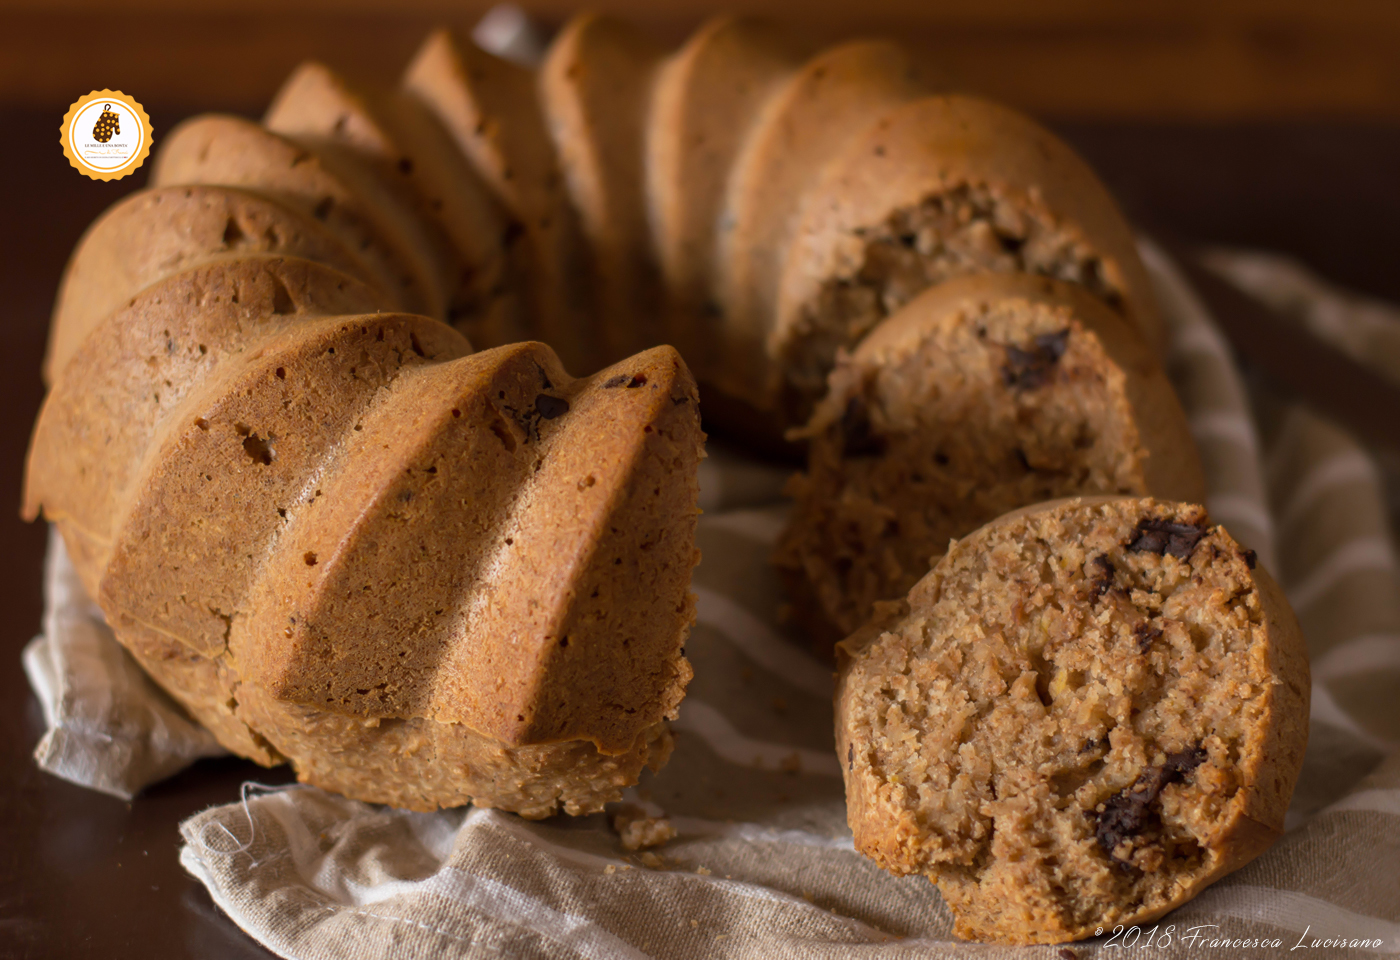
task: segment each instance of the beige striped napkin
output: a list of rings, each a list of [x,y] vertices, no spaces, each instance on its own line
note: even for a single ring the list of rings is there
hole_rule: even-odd
[[[776,958],[1052,956],[1054,951],[984,947],[953,940],[949,913],[927,880],[890,877],[854,852],[845,823],[839,767],[832,753],[831,674],[786,637],[778,612],[782,598],[766,558],[783,522],[779,472],[716,450],[703,467],[697,626],[687,648],[697,673],[681,710],[677,750],[667,768],[629,793],[633,806],[668,819],[677,837],[651,851],[628,853],[603,815],[532,823],[489,809],[413,814],[353,802],[309,788],[245,788],[243,799],[186,820],[182,861],[244,930],[284,957]],[[1247,395],[1220,335],[1168,259],[1154,246],[1143,249],[1176,338],[1171,368],[1208,468],[1210,512],[1278,574],[1299,611],[1315,665],[1312,738],[1285,837],[1265,855],[1151,928],[1075,945],[1078,958],[1152,942],[1154,957],[1253,957],[1279,955],[1302,942],[1318,957],[1400,952],[1400,627],[1394,556],[1376,466],[1348,436],[1301,408],[1283,411],[1264,451],[1254,426]]]

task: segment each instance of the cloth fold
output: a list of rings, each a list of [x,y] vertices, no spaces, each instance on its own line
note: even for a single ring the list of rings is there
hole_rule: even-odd
[[[42,633],[27,645],[21,658],[28,678],[43,708],[47,730],[35,751],[36,762],[44,770],[62,778],[128,800],[146,786],[172,775],[199,758],[226,752],[208,731],[194,721],[147,676],[116,640],[97,605],[88,598],[70,562],[60,535],[51,527],[44,573],[45,610]]]
[[[794,642],[780,613],[784,596],[767,559],[787,512],[778,494],[787,472],[717,448],[701,469],[697,624],[686,647],[696,673],[677,722],[677,748],[668,766],[627,793],[629,809],[669,820],[676,838],[642,853],[625,850],[605,815],[529,822],[499,811],[471,809],[424,814],[375,807],[309,788],[245,785],[242,798],[187,819],[180,862],[243,929],[274,952],[288,958],[491,957],[689,958],[1012,957],[1024,951],[957,942],[947,908],[926,879],[892,877],[853,851],[832,740],[831,673]],[[1400,952],[1400,706],[1392,695],[1400,676],[1400,622],[1393,555],[1378,472],[1366,452],[1342,431],[1300,407],[1288,409],[1266,448],[1254,426],[1249,397],[1222,337],[1166,255],[1149,243],[1142,250],[1175,338],[1169,365],[1206,463],[1210,512],[1277,574],[1302,617],[1316,671],[1310,747],[1284,837],[1272,850],[1158,924],[1155,956],[1268,956],[1273,949],[1240,950],[1211,940],[1318,941],[1313,956]],[[70,636],[85,631],[109,646],[105,657],[64,661],[85,676],[47,684],[67,692],[69,706],[53,710],[56,741],[78,743],[84,760],[60,775],[135,789],[205,752],[209,745],[175,735],[180,712],[135,671],[61,571],[51,578],[47,647],[64,650]],[[104,708],[135,747],[126,753],[100,746]],[[1075,948],[1077,956],[1111,955],[1110,932]],[[86,700],[74,693],[107,683],[109,692]],[[141,759],[160,744],[166,767]]]

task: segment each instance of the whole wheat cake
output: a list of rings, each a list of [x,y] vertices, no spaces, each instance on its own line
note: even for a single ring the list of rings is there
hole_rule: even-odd
[[[1059,943],[1154,920],[1261,853],[1279,836],[1306,746],[1310,689],[1305,646],[1296,620],[1275,581],[1200,506],[1160,500],[1101,497],[1038,504],[1003,517],[960,540],[903,601],[883,605],[878,617],[840,645],[836,730],[856,848],[893,873],[927,875],[954,912],[958,937],[1010,944]]]
[[[1202,502],[1206,493],[1202,470],[1182,407],[1151,349],[1124,320],[1081,287],[1030,274],[983,274],[957,278],[928,289],[880,324],[851,355],[843,355],[829,378],[829,391],[801,436],[809,438],[808,469],[788,484],[796,503],[774,558],[800,601],[795,606],[816,645],[824,651],[868,620],[877,601],[899,599],[925,574],[950,541],[1013,509],[1060,496],[1113,493]]]

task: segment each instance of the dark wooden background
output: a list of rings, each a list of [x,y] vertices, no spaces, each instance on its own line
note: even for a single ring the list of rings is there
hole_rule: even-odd
[[[824,40],[866,33],[895,34],[935,66],[953,74],[966,86],[1041,114],[1077,118],[1238,119],[1243,117],[1400,119],[1400,3],[1390,0],[845,0],[599,0],[586,6],[629,17],[666,39],[677,40],[714,9],[765,15]],[[31,103],[69,102],[91,88],[119,87],[141,100],[200,108],[263,103],[292,66],[303,57],[321,58],[372,77],[390,78],[433,23],[471,25],[491,3],[473,0],[0,0],[0,92]],[[520,5],[548,27],[583,5],[573,0],[521,0]]]
[[[38,369],[53,293],[69,250],[93,216],[144,181],[144,172],[114,183],[91,182],[69,167],[58,145],[58,127],[69,102],[92,88],[119,88],[143,101],[151,114],[157,148],[163,131],[197,109],[220,108],[255,115],[293,64],[308,55],[369,77],[392,78],[432,22],[475,20],[473,6],[407,0],[390,16],[364,3],[345,16],[311,2],[151,3],[121,8],[71,0],[56,6],[0,4],[0,182],[6,186],[0,242],[0,465],[0,532],[0,860],[0,958],[234,958],[268,956],[236,929],[177,864],[178,820],[204,806],[233,801],[244,778],[283,783],[288,775],[232,760],[206,761],[127,804],[40,774],[30,760],[43,720],[19,667],[19,650],[39,629],[44,531],[17,518],[24,449],[42,394]],[[1294,253],[1337,282],[1400,300],[1395,231],[1400,209],[1400,2],[1371,2],[1034,2],[1027,0],[913,2],[812,0],[802,6],[805,27],[823,36],[892,31],[967,78],[967,84],[1040,114],[1097,166],[1137,221],[1193,240],[1242,244]],[[604,7],[634,13],[663,36],[680,37],[710,5],[700,0],[661,4],[616,0]],[[568,12],[564,0],[532,4],[547,24]],[[770,0],[753,8],[791,19],[795,4]]]

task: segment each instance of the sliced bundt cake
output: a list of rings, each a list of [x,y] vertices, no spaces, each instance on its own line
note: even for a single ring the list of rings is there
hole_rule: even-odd
[[[1084,488],[1156,493],[1156,426],[1160,377],[1109,327],[1128,322],[1155,336],[1154,317],[1127,227],[1086,167],[1048,133],[1013,112],[967,98],[930,96],[898,46],[867,40],[813,54],[749,20],[717,19],[672,55],[626,25],[588,13],[566,24],[538,71],[496,57],[446,30],[430,35],[394,91],[361,88],[316,63],[294,72],[259,125],[234,116],[198,116],[168,133],[153,164],[152,187],[103,215],[74,253],[55,313],[47,370],[52,387],[36,428],[27,475],[26,513],[53,518],[123,644],[230,748],[266,763],[290,758],[303,779],[365,798],[425,808],[471,801],[538,814],[594,810],[670,749],[665,724],[683,693],[700,430],[691,366],[714,422],[753,438],[805,423],[839,355],[926,287],[960,274],[1029,273],[1078,284],[1082,294],[1021,290],[1024,309],[983,311],[996,342],[968,338],[969,320],[861,352],[835,376],[843,397],[815,420],[809,539],[791,542],[797,569],[838,622],[906,585],[946,531],[916,500],[952,501],[897,465],[930,457],[931,420],[915,416],[883,467],[860,452],[897,431],[897,396],[925,399],[948,350],[979,358],[982,380],[958,389],[989,404],[981,419],[1007,450],[967,461],[995,481],[960,523],[1002,504]],[[908,535],[865,528],[826,500],[866,488],[904,512]],[[999,419],[1012,408],[1033,422],[1043,401],[1047,440]],[[876,353],[906,384],[857,366]],[[879,409],[862,391],[878,388],[892,405]]]

